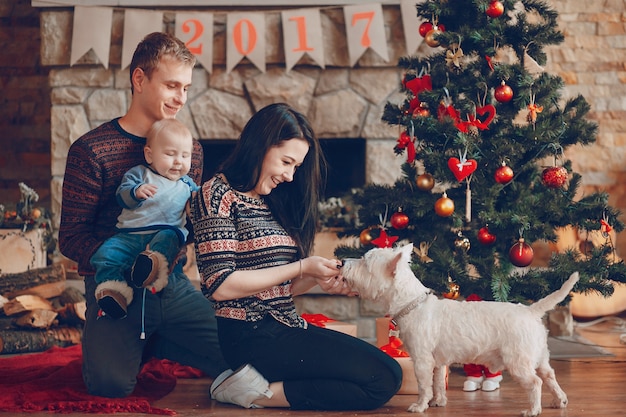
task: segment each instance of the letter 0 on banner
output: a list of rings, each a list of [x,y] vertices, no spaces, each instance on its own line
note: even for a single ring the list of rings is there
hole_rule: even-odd
[[[175,32],[176,36],[184,42],[188,48],[196,57],[199,63],[210,73],[212,73],[213,53],[213,13],[176,13],[176,19]]]
[[[383,58],[385,62],[389,61],[383,17],[381,4],[366,4],[368,5],[344,6],[344,16],[346,24],[346,31],[349,57],[351,66],[354,66],[359,59],[368,48],[370,48]]]
[[[265,72],[265,15],[261,13],[233,13],[227,15],[227,44],[226,48],[227,56],[227,64],[226,73],[230,72],[240,61],[243,57],[247,57],[253,64],[263,72]]]
[[[305,53],[311,57],[321,68],[325,67],[321,22],[319,9],[311,9],[290,10],[282,11],[281,15],[283,31],[286,71],[289,71]]]

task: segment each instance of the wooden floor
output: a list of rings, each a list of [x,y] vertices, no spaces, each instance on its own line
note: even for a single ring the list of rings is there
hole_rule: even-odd
[[[614,353],[614,357],[556,360],[552,361],[558,381],[568,396],[570,405],[565,409],[553,409],[548,407],[551,398],[544,389],[542,417],[626,417],[626,345],[620,343],[619,337],[626,329],[616,329],[616,322],[606,321],[592,327],[576,329],[578,334]],[[318,416],[348,417],[359,416],[408,416],[407,408],[416,398],[410,395],[397,395],[385,406],[375,411],[327,412],[305,411],[293,411],[286,409],[260,409],[248,410],[211,401],[207,394],[211,379],[181,379],[171,394],[152,405],[175,410],[178,416],[212,416],[229,417],[252,416],[256,417],[283,416],[311,417]],[[467,393],[462,391],[464,376],[460,367],[452,367],[450,372],[447,407],[428,409],[423,415],[433,417],[495,417],[516,416],[527,407],[526,394],[520,390],[519,385],[505,374],[500,389],[494,392],[478,392]],[[28,413],[32,417],[49,417],[50,413]],[[75,413],[72,417],[84,417],[93,415]],[[143,414],[117,414],[121,416],[146,416]],[[620,316],[626,320],[626,315]]]

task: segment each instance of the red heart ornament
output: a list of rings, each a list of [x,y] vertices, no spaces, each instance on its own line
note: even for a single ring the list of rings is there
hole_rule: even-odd
[[[493,120],[495,118],[496,112],[495,106],[489,104],[484,106],[476,108],[476,114],[482,118],[477,118],[475,124],[479,129],[483,130],[488,129],[488,126]],[[487,115],[486,118],[481,116],[484,116]]]
[[[476,160],[470,159],[466,160],[462,162],[458,158],[452,157],[448,161],[448,166],[456,178],[459,182],[461,181],[473,173],[477,168],[477,164]]]

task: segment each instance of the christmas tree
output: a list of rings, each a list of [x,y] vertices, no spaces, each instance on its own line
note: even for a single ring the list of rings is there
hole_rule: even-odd
[[[613,282],[626,282],[626,267],[616,255],[611,236],[624,229],[617,210],[608,205],[608,194],[600,192],[586,194],[580,191],[581,175],[574,172],[564,153],[571,146],[593,144],[598,127],[586,118],[590,108],[583,96],[562,99],[563,80],[542,70],[546,61],[545,46],[561,44],[563,37],[557,27],[557,13],[542,0],[427,0],[416,4],[417,15],[423,19],[419,32],[433,52],[424,56],[406,56],[398,62],[404,73],[401,89],[407,94],[403,103],[387,103],[382,118],[387,124],[399,126],[400,136],[391,151],[405,159],[402,173],[393,186],[370,184],[357,191],[353,198],[357,206],[360,225],[344,231],[340,236],[359,236],[360,247],[341,246],[335,251],[338,257],[357,257],[375,246],[386,247],[411,242],[414,246],[413,269],[417,277],[427,286],[450,298],[475,294],[486,300],[526,302],[536,300],[559,288],[572,272],[579,271],[582,279],[575,289],[580,292],[597,291],[607,296],[613,293]],[[605,238],[601,244],[553,253],[547,265],[533,267],[533,243],[556,242],[559,231],[566,227],[598,233]]]

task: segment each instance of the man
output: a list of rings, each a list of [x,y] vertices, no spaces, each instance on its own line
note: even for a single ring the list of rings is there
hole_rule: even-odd
[[[130,66],[132,101],[127,113],[88,132],[72,144],[68,154],[63,187],[63,201],[59,234],[59,248],[64,255],[78,262],[79,274],[84,275],[87,304],[87,310],[82,343],[83,357],[83,376],[88,390],[91,394],[113,398],[126,396],[132,393],[143,362],[151,356],[165,358],[200,369],[212,377],[227,369],[220,351],[213,308],[210,303],[192,284],[182,271],[182,262],[178,262],[170,276],[168,285],[161,291],[155,294],[145,289],[135,289],[134,298],[138,301],[130,305],[125,318],[117,320],[110,317],[97,315],[99,308],[94,296],[95,290],[94,270],[90,263],[91,257],[105,240],[115,233],[115,226],[122,207],[116,202],[115,193],[124,173],[135,165],[145,163],[143,151],[146,134],[154,122],[166,118],[174,118],[186,102],[188,89],[191,83],[195,58],[180,40],[168,34],[156,32],[146,36],[136,48]],[[201,183],[202,165],[202,149],[198,141],[194,139],[194,153],[189,176],[197,183]]]

